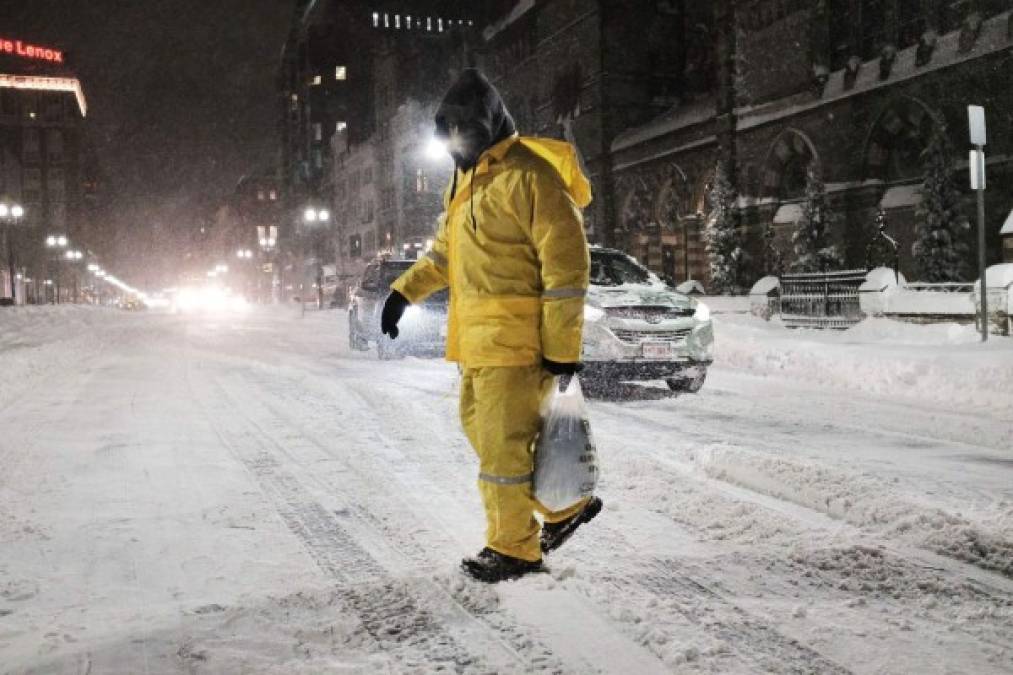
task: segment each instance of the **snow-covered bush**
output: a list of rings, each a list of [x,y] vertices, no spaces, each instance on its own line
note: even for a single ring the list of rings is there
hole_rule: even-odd
[[[912,247],[912,254],[922,280],[929,282],[949,282],[966,280],[968,273],[968,247],[965,241],[970,224],[960,211],[960,194],[952,180],[953,152],[944,127],[937,125],[923,154],[924,172],[922,198],[917,208],[916,239]]]
[[[735,208],[736,197],[735,190],[728,177],[727,170],[723,162],[719,161],[715,170],[715,176],[709,192],[709,198],[711,209],[704,232],[711,277],[710,287],[713,294],[733,294],[741,291],[744,285],[742,280],[746,258],[746,253],[741,244]]]
[[[827,208],[825,189],[818,167],[814,163],[807,168],[805,194],[802,217],[798,220],[792,240],[796,257],[791,266],[791,270],[797,272],[814,272],[841,269],[844,263],[843,258],[837,246],[829,243],[829,233],[837,217]]]

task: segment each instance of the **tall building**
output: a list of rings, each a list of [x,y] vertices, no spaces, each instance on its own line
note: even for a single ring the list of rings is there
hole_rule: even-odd
[[[439,210],[439,191],[448,174],[419,177],[418,170],[439,171],[438,167],[420,165],[414,145],[428,142],[432,107],[449,83],[452,68],[464,62],[469,34],[475,35],[487,19],[508,3],[493,1],[482,4],[445,0],[378,3],[298,0],[279,78],[282,133],[281,173],[288,218],[283,227],[282,243],[289,275],[309,279],[318,274],[322,265],[337,263],[340,277],[354,278],[364,259],[383,249],[426,240]],[[326,223],[302,221],[302,212],[325,207],[334,215]],[[411,180],[434,188],[421,192],[405,189]]]
[[[754,279],[764,272],[766,240],[791,261],[790,234],[801,212],[807,173],[821,175],[836,222],[832,234],[850,266],[863,267],[880,208],[885,214],[887,229],[901,244],[901,266],[906,275],[917,277],[911,252],[924,172],[922,153],[934,134],[945,134],[952,147],[953,181],[964,193],[964,215],[974,217],[973,195],[966,189],[967,104],[983,104],[989,116],[988,261],[1000,259],[999,229],[1013,205],[1013,138],[1008,118],[1013,102],[1008,73],[1013,72],[1013,27],[1010,0],[721,0],[707,4],[678,0],[631,3],[614,0],[520,0],[485,28],[484,62],[526,131],[573,138],[583,154],[597,194],[587,218],[595,239],[625,248],[651,267],[678,280],[709,277],[701,230],[711,209],[708,197],[718,159],[726,164],[738,193],[737,209]]]
[[[25,215],[10,231],[8,249],[2,252],[2,295],[10,297],[11,282],[8,262],[14,261],[17,302],[42,298],[46,279],[51,279],[61,266],[50,259],[53,253],[45,248],[45,238],[50,235],[66,236],[73,246],[84,251],[98,246],[102,241],[101,225],[93,215],[95,193],[98,189],[97,164],[88,147],[84,124],[87,113],[87,102],[80,82],[72,70],[70,56],[56,46],[37,44],[22,36],[4,35],[0,37],[0,201],[21,204]]]

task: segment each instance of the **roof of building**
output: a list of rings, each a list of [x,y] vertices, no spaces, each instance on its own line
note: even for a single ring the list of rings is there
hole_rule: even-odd
[[[483,32],[483,38],[487,41],[491,41],[497,34],[505,29],[515,22],[535,6],[537,0],[519,0],[510,12],[498,21],[488,26]]]
[[[630,129],[617,136],[612,145],[612,151],[616,152],[664,135],[680,129],[712,119],[716,114],[716,110],[713,100],[702,100],[678,105],[653,120],[641,126]]]

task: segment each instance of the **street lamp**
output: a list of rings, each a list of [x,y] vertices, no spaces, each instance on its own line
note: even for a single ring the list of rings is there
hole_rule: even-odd
[[[65,235],[49,235],[46,239],[46,247],[49,249],[62,249],[66,248],[69,242]],[[56,266],[55,303],[59,305],[60,287],[60,272],[59,263],[61,258],[58,254],[49,260],[51,265],[55,260]],[[48,286],[53,286],[53,284],[45,284]]]
[[[446,159],[449,155],[446,143],[435,136],[432,136],[429,141],[425,149],[426,158],[432,161],[438,161]]]
[[[323,308],[323,287],[322,289],[323,270],[321,261],[323,244],[320,238],[321,236],[319,231],[314,234],[313,240],[314,256],[316,260],[316,281],[315,286],[317,290],[317,306]],[[322,223],[327,223],[330,219],[330,212],[325,208],[316,208],[311,206],[306,208],[304,212],[303,219],[307,224]]]
[[[16,226],[18,222],[24,215],[24,209],[18,204],[9,204],[5,202],[0,202],[0,220],[4,225],[4,247],[8,255],[8,261],[9,275],[11,290],[11,301],[16,303],[16,267],[14,251],[14,245],[11,234],[11,228]]]

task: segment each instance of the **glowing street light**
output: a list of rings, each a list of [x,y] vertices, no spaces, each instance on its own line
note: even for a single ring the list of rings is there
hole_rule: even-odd
[[[448,151],[446,143],[434,136],[432,136],[426,146],[425,151],[425,156],[432,161],[439,161],[448,158]]]
[[[240,249],[236,251],[237,258],[242,259],[253,259],[253,251],[249,249]]]

